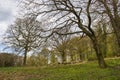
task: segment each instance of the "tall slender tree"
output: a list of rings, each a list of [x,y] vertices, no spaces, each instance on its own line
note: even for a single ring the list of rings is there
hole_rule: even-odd
[[[109,16],[109,21],[110,21],[115,33],[117,40],[117,42],[119,46],[119,53],[120,51],[120,0],[95,0],[99,3],[96,3],[100,5],[100,8],[99,9],[101,10],[97,11],[101,14],[107,14],[108,18]],[[107,17],[106,19],[108,19]]]

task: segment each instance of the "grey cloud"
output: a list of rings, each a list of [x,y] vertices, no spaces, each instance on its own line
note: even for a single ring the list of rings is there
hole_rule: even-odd
[[[3,9],[5,8],[0,8],[0,22],[4,21],[8,21],[11,17],[12,15],[12,11],[11,10]]]

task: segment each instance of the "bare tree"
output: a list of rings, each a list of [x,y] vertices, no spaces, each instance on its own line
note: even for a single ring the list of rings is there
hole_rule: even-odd
[[[23,61],[23,65],[26,65],[26,61],[28,52],[33,51],[39,47],[40,47],[41,43],[41,40],[39,36],[40,34],[40,26],[39,28],[40,23],[38,21],[32,20],[35,18],[30,17],[26,17],[23,19],[18,18],[13,25],[9,26],[9,27],[6,34],[5,41],[4,43],[6,44],[11,48],[15,49],[16,52],[23,53],[24,57]]]
[[[75,34],[80,35],[84,34],[88,36],[91,40],[93,44],[93,46],[96,52],[96,57],[97,55],[99,65],[101,68],[105,68],[106,66],[106,64],[103,57],[102,52],[98,43],[98,41],[96,37],[95,33],[92,27],[92,21],[90,13],[90,9],[92,0],[44,0],[46,1],[42,0],[38,1],[33,0],[31,1],[26,1],[26,4],[28,8],[28,10],[27,14],[33,14],[41,18],[42,20],[42,21],[46,18],[48,19],[42,24],[46,23],[49,23],[49,25],[47,25],[45,24],[44,31],[43,33],[47,32],[47,35],[40,35],[43,37],[49,37],[54,34],[63,35],[70,35]],[[64,29],[69,29],[69,31],[63,33],[62,30],[66,30]]]
[[[95,0],[99,3],[97,3],[99,6],[99,11],[98,12],[103,15],[104,13],[105,17],[107,14],[108,18],[105,19],[108,19],[109,17],[109,21],[110,21],[115,33],[119,47],[120,48],[120,0]],[[120,49],[118,50],[120,51]]]
[[[65,36],[61,35],[63,36],[59,35],[56,35],[52,37],[53,45],[54,48],[56,48],[56,50],[60,53],[55,55],[60,55],[62,59],[62,63],[65,63],[67,54],[66,50],[67,50],[69,42],[68,44],[68,42],[70,39],[70,35],[63,35]]]

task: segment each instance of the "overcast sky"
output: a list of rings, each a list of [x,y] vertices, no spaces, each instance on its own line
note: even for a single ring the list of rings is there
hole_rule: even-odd
[[[10,26],[11,22],[12,24],[13,22],[14,21],[19,10],[18,8],[19,2],[22,0],[0,0],[0,43],[4,40],[2,39],[3,35],[5,32],[9,24]],[[0,52],[2,50],[3,46],[3,45],[0,44]]]
[[[0,0],[0,42],[2,37],[2,36],[7,28],[9,24],[10,25],[15,19],[16,15],[18,11],[18,1],[21,1],[19,0]]]

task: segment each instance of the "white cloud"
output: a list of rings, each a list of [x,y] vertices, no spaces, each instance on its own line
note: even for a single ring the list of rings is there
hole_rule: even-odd
[[[17,4],[18,6],[18,0],[0,0],[0,42],[2,39],[1,38],[3,34],[4,34],[7,29],[8,25],[10,25],[15,19],[15,17],[17,13],[18,9]]]
[[[7,28],[6,24],[2,23],[2,25],[0,22],[0,42],[2,42],[3,38],[3,36]],[[1,26],[2,26],[2,27],[1,28]]]

